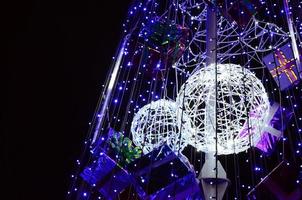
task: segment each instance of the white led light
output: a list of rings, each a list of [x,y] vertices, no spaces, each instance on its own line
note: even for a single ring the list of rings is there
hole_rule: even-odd
[[[162,145],[165,143],[175,152],[183,150],[186,145],[187,145],[192,133],[192,124],[189,118],[179,109],[175,102],[162,99],[146,105],[139,110],[134,117],[132,123],[131,128],[131,132],[133,136],[133,143],[142,148],[144,153],[147,153],[153,150],[153,149]]]
[[[216,133],[215,127],[217,127],[217,141],[218,154],[229,154],[242,152],[250,147],[250,140],[252,146],[259,141],[269,107],[268,97],[264,87],[260,80],[249,70],[233,64],[217,64],[217,100],[216,97],[215,65],[211,65],[200,69],[190,76],[186,83],[182,85],[176,101],[179,106],[182,107],[195,126],[192,137],[189,143],[201,151],[208,153],[216,151],[216,141],[215,139]],[[217,126],[216,125],[216,120],[205,120],[206,116],[216,116],[217,118]],[[217,106],[217,115],[215,114]],[[210,106],[214,108],[207,108]],[[249,125],[249,132],[247,130]],[[207,111],[212,113],[206,113]],[[215,117],[210,118],[215,119]]]

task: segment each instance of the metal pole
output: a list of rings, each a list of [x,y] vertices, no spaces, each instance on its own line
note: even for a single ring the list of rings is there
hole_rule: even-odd
[[[217,56],[216,48],[217,22],[216,10],[215,5],[213,6],[208,5],[207,12],[207,22],[206,26],[207,30],[206,43],[206,67],[216,64]],[[205,117],[205,130],[206,134],[210,136],[208,139],[210,143],[215,142],[213,140],[214,135],[216,135],[216,90],[214,87],[213,90],[209,91],[209,94],[207,100],[206,98]],[[216,79],[215,81],[215,87],[216,85]]]
[[[93,145],[99,134],[101,125],[102,125],[104,119],[108,108],[109,101],[111,98],[113,89],[116,84],[117,78],[118,73],[121,68],[120,65],[124,54],[124,50],[129,37],[129,35],[127,35],[124,39],[124,40],[119,51],[119,53],[115,63],[114,68],[110,76],[109,85],[108,83],[104,97],[105,98],[104,103],[103,103],[99,113],[98,116],[98,120],[96,125],[94,131],[92,142]]]
[[[210,91],[208,98],[206,99],[205,112],[205,131],[208,137],[207,139],[210,144],[215,144],[215,152],[211,147],[211,150],[205,154],[205,162],[201,170],[199,177],[204,192],[204,196],[206,200],[214,199],[218,200],[222,199],[226,190],[229,181],[226,176],[226,173],[223,168],[217,157],[218,148],[217,147],[217,129],[216,131],[217,123],[217,86],[218,88],[217,79],[217,49],[216,51],[217,43],[217,11],[216,6],[209,3],[207,9],[207,21],[206,26],[207,30],[206,43],[206,67],[212,65],[216,65],[214,73],[215,81],[214,88]]]
[[[216,44],[217,26],[217,21],[216,10],[215,6],[208,5],[207,12],[207,21],[206,26],[207,30],[206,43],[206,65],[208,66],[212,64],[215,64],[217,59]]]
[[[214,6],[208,5],[207,10],[207,21],[206,26],[207,30],[206,43],[206,67],[216,64],[217,56],[216,48],[217,22],[216,9],[214,4]],[[216,98],[216,91],[217,87],[216,86],[216,69],[212,77],[215,77],[215,83],[214,86],[216,87],[209,91],[209,94],[205,102],[206,102],[205,109],[205,131],[208,136],[207,140],[211,143],[216,143],[214,139],[214,138],[216,134]]]
[[[291,38],[291,42],[294,56],[299,74],[300,78],[302,78],[302,68],[299,53],[297,45],[296,38],[293,26],[293,21],[292,17],[290,13],[289,7],[288,0],[283,0],[285,11],[287,19],[288,24],[289,32]]]

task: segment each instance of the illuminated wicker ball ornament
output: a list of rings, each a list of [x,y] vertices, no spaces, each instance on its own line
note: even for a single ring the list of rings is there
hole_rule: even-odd
[[[151,151],[155,148],[160,146],[166,143],[173,151],[177,152],[177,151],[181,152],[188,143],[190,136],[191,138],[192,125],[190,119],[180,110],[175,102],[162,99],[146,105],[139,110],[134,117],[132,122],[131,129],[134,144],[142,148],[144,153],[147,153]]]
[[[261,131],[264,126],[264,121],[268,112],[269,106],[268,96],[262,83],[252,72],[238,65],[232,64],[217,64],[217,83],[215,79],[216,69],[215,65],[211,65],[200,69],[191,75],[186,82],[181,88],[176,101],[181,108],[190,118],[193,123],[194,132],[189,143],[200,151],[207,153],[216,152],[216,142],[215,137],[217,133],[217,145],[218,155],[237,153],[247,150],[251,146],[255,146],[261,137]]]

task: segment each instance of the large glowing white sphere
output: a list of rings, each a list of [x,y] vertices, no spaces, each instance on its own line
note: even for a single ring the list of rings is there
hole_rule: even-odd
[[[131,131],[133,138],[134,144],[142,148],[144,153],[147,153],[151,151],[155,148],[162,146],[163,144],[167,144],[173,151],[177,152],[181,152],[188,143],[188,141],[192,134],[190,131],[192,131],[192,125],[190,120],[177,106],[176,102],[162,99],[146,105],[139,110],[135,115],[132,122],[131,127]]]
[[[247,150],[251,146],[255,146],[261,137],[261,131],[264,126],[266,115],[268,114],[269,104],[268,96],[262,83],[251,71],[235,64],[217,64],[217,69],[214,64],[200,69],[191,75],[188,79],[182,86],[179,92],[176,102],[186,113],[190,118],[195,129],[191,139],[190,144],[199,150],[207,153],[216,152],[216,133],[217,135],[217,155],[237,153]],[[216,85],[218,86],[216,92]]]

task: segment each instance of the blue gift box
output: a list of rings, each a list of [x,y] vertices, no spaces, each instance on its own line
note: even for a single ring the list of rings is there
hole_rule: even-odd
[[[136,160],[130,164],[127,168],[133,178],[134,186],[141,199],[156,200],[167,199],[171,198],[176,199],[187,199],[198,200],[202,199],[201,193],[198,184],[196,180],[194,171],[190,167],[181,156],[177,156],[167,145],[165,145],[159,148],[158,148]]]
[[[155,17],[155,18],[149,21],[140,32],[140,43],[146,47],[145,49],[143,58],[147,58],[151,60],[151,63],[148,63],[149,67],[154,68],[154,72],[159,70],[157,68],[165,69],[165,65],[170,66],[174,64],[183,54],[187,45],[187,40],[190,34],[189,29],[183,26],[171,21],[159,19],[159,17]]]
[[[299,74],[295,59],[294,58],[293,52],[291,48],[291,45],[289,43],[274,51],[273,53],[269,54],[263,58],[263,61],[267,67],[270,72],[276,83],[279,87],[281,91],[285,90],[298,82],[299,78]]]
[[[114,135],[123,135],[120,133],[115,131],[114,129],[110,128],[109,129],[107,133],[103,134],[98,138],[97,139],[93,148],[92,148],[90,152],[92,153],[93,157],[98,158],[98,156],[104,152],[108,152],[110,150],[108,150],[110,146],[108,142]]]
[[[130,176],[127,171],[120,167],[117,163],[104,153],[100,153],[99,158],[95,161],[88,167],[87,166],[81,174],[81,176],[86,182],[100,192],[107,200],[116,199],[123,190],[130,185]]]
[[[260,140],[257,142],[256,147],[265,153],[270,154],[272,153],[278,140],[281,138],[282,134],[286,127],[292,116],[293,112],[292,112],[284,107],[282,107],[277,103],[273,103],[270,108],[269,112],[265,121],[266,125],[263,129]]]
[[[291,200],[302,200],[302,186],[296,182],[299,176],[299,166],[294,163],[290,163],[284,160],[275,167],[266,177],[262,178],[260,182],[247,194],[247,199],[250,200],[274,199]]]
[[[151,20],[150,20],[142,30],[140,34],[140,35],[144,40],[142,43],[146,44],[148,47],[156,51],[160,51],[162,53],[168,53],[174,49],[176,44],[183,43],[185,43],[187,38],[189,35],[189,29],[177,24],[173,23],[172,21],[164,20],[159,20],[159,17],[155,18]]]
[[[253,141],[255,146],[256,147],[263,152],[267,154],[271,154],[273,152],[278,141],[282,136],[283,132],[285,129],[292,116],[293,112],[284,107],[281,107],[278,103],[274,102],[270,107],[266,117],[264,121],[265,126],[262,129],[261,135],[258,139]],[[255,128],[253,127],[248,128],[247,122],[245,122],[244,127],[241,131],[240,134],[241,137],[246,137],[247,135],[255,133]],[[259,117],[256,113],[256,115],[252,112],[250,112],[249,117],[255,119],[253,120],[259,119]]]
[[[226,5],[226,2],[223,0],[205,0],[210,6],[214,6],[220,11],[222,15],[232,23],[235,22],[239,27],[243,28],[247,26],[252,18],[252,16],[256,14],[262,6],[259,0],[239,0],[233,1],[231,5]]]
[[[249,23],[253,15],[255,15],[258,11],[261,6],[261,3],[258,1],[260,0],[236,0],[225,13],[225,16],[227,16],[227,18],[235,21],[239,26],[243,28],[247,26]]]

